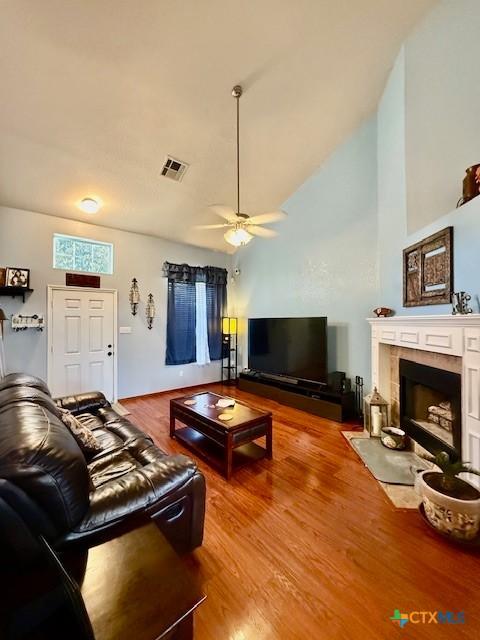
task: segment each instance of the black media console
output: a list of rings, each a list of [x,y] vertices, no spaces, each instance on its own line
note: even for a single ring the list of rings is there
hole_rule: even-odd
[[[354,392],[350,391],[342,392],[333,391],[326,386],[302,383],[294,383],[282,380],[280,376],[272,377],[265,376],[258,372],[249,371],[240,373],[238,385],[239,389],[277,401],[281,403],[322,417],[340,422],[354,418],[355,398]]]

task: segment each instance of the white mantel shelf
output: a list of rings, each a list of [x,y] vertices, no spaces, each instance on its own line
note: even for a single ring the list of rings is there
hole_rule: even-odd
[[[367,320],[372,326],[379,325],[405,325],[410,326],[414,325],[419,326],[436,326],[443,325],[463,327],[464,326],[480,326],[480,314],[475,314],[457,315],[446,314],[444,315],[437,315],[399,316],[367,318]]]
[[[375,318],[367,319],[371,326],[372,342],[387,344],[456,356],[463,357],[466,352],[474,352],[480,354],[480,314],[470,314],[466,315],[433,315],[411,316],[396,316],[385,318]]]
[[[438,315],[396,316],[384,318],[371,318],[367,319],[371,327],[372,363],[372,387],[376,386],[388,401],[390,398],[390,359],[387,345],[415,349],[459,357],[462,359],[462,458],[469,461],[476,468],[480,468],[480,314]],[[480,486],[478,478],[470,478],[474,483]]]

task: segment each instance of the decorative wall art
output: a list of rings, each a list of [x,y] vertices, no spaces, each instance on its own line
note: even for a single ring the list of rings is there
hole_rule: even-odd
[[[153,321],[155,317],[155,307],[153,295],[150,292],[148,295],[145,313],[146,313],[147,325],[148,329],[152,329],[153,323]]]
[[[450,304],[453,287],[453,227],[448,227],[403,250],[403,307],[409,307],[442,304]]]
[[[136,316],[138,305],[140,301],[140,296],[137,278],[133,278],[132,281],[130,290],[129,295],[129,303],[130,301],[132,315]]]

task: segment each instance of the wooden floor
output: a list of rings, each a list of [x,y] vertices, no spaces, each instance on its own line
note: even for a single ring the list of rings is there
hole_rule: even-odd
[[[199,576],[208,597],[196,614],[196,640],[333,640],[405,638],[480,638],[480,555],[451,546],[430,531],[415,510],[395,509],[382,490],[345,441],[340,431],[349,428],[226,386],[225,392],[258,407],[274,411],[274,459],[240,469],[229,483],[199,460],[199,465],[207,479],[207,506],[204,545],[184,561]],[[184,452],[181,446],[168,437],[169,399],[184,393],[176,392],[122,402],[132,413],[130,418],[154,437],[160,447],[169,452]],[[429,624],[408,624],[402,629],[389,620],[395,608],[401,611],[465,611],[465,625]],[[223,387],[216,385],[208,388],[221,393]]]

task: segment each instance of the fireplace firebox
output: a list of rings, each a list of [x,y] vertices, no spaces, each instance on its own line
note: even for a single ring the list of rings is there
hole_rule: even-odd
[[[402,427],[410,437],[430,453],[435,454],[441,451],[447,451],[453,460],[461,459],[461,376],[456,373],[416,363],[408,360],[400,359],[399,364],[400,390],[400,422]]]

